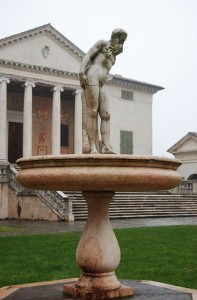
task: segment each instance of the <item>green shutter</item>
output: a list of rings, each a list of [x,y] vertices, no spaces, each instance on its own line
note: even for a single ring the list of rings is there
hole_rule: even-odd
[[[128,90],[121,90],[121,99],[128,100],[133,100],[133,92]]]
[[[120,153],[123,154],[133,154],[133,132],[131,131],[125,131],[121,130],[120,133]]]

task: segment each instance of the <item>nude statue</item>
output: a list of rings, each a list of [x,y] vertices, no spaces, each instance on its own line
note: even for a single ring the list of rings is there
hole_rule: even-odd
[[[109,71],[114,64],[116,59],[116,56],[123,51],[123,44],[127,37],[127,33],[122,29],[114,29],[111,35],[111,39],[108,41],[101,40],[94,44],[83,58],[79,73],[80,84],[83,89],[82,97],[85,101],[87,112],[87,118],[86,127],[89,144],[89,151],[91,154],[95,154],[99,153],[108,154],[114,153],[111,145],[110,144],[110,123],[109,102],[104,85],[109,75]],[[98,129],[98,114],[101,120],[100,133],[102,141],[99,146],[97,141]]]

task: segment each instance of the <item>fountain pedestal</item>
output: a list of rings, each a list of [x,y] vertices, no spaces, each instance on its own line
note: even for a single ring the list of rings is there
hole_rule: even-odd
[[[83,193],[88,206],[88,217],[87,222],[77,248],[76,258],[78,264],[82,270],[82,274],[76,283],[72,285],[64,285],[64,294],[70,297],[86,299],[108,299],[134,295],[133,294],[133,288],[121,285],[115,274],[115,270],[118,266],[120,262],[120,249],[115,235],[112,229],[109,219],[109,204],[115,192],[101,191],[102,192],[94,191],[87,191]]]
[[[131,296],[134,292],[131,287],[121,285],[117,279],[115,273],[120,261],[120,251],[118,243],[111,226],[108,213],[109,205],[115,191],[127,191],[140,192],[171,189],[180,183],[181,178],[180,174],[176,171],[181,162],[179,160],[149,156],[113,155],[63,155],[61,156],[54,156],[32,157],[19,159],[17,162],[21,169],[17,175],[17,179],[21,185],[27,188],[42,190],[60,190],[83,191],[88,207],[88,217],[87,222],[77,248],[77,252],[76,256],[77,262],[81,269],[82,273],[78,280],[75,284],[68,284],[63,287],[64,294],[71,298],[75,298],[97,300],[118,298]]]

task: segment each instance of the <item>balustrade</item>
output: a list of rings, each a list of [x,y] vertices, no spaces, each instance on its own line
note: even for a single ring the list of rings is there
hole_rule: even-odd
[[[193,193],[193,181],[188,181],[188,180],[186,181],[182,181],[179,186],[178,189],[178,193],[181,194],[189,194]]]

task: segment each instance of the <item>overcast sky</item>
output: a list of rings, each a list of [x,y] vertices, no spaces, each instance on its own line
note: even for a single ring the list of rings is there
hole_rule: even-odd
[[[154,94],[153,109],[153,154],[167,156],[166,150],[190,131],[197,132],[197,5],[197,0],[71,0],[1,0],[0,39],[49,23],[85,52],[99,39],[109,39],[113,29],[119,27],[125,29],[129,34],[124,46],[124,52],[117,57],[116,63],[111,70],[111,74],[118,74],[133,79],[162,86],[166,89]]]

